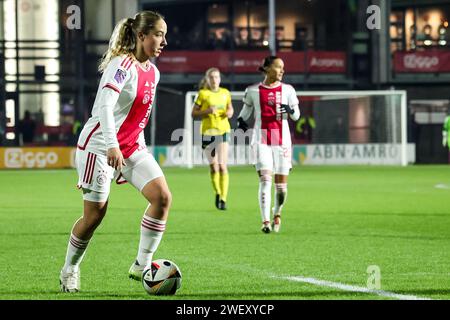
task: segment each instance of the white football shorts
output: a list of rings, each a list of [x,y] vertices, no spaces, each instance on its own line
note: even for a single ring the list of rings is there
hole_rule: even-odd
[[[101,193],[105,193],[109,194],[111,181],[114,177],[114,169],[107,165],[107,160],[106,156],[97,154],[84,150],[77,149],[75,157],[75,162],[78,174],[78,182],[77,187]]]
[[[263,170],[267,170],[272,172],[278,175],[288,175],[292,167],[292,152],[290,146],[271,146],[264,144],[252,144],[252,150],[254,157],[254,164],[257,171]]]
[[[164,176],[164,175],[159,165],[150,152],[145,148],[139,151],[135,151],[128,159],[125,159],[126,166],[122,168],[122,176],[132,185],[140,192],[147,184],[153,180],[158,178]]]
[[[151,153],[146,148],[135,152],[125,161],[126,166],[122,167],[122,173],[115,170],[107,164],[107,157],[104,155],[95,154],[86,150],[77,149],[76,154],[75,161],[78,174],[78,188],[89,190],[106,195],[106,199],[110,191],[110,186],[113,179],[119,184],[128,182],[141,192],[147,183],[159,177],[163,176],[163,172]],[[85,200],[91,200],[88,195]],[[103,195],[101,199],[105,199]]]

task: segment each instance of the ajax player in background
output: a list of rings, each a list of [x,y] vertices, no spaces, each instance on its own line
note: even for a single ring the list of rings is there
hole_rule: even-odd
[[[299,103],[295,90],[292,86],[281,82],[284,72],[284,61],[276,56],[265,57],[263,64],[259,69],[265,76],[263,82],[247,87],[243,101],[244,105],[242,110],[238,117],[238,127],[245,131],[249,128],[246,122],[254,110],[255,123],[251,146],[256,161],[255,166],[260,180],[258,197],[262,220],[262,231],[269,234],[273,229],[276,233],[280,231],[282,209],[287,200],[287,185],[289,173],[292,167],[291,158],[291,138],[288,121],[289,116],[294,122],[300,118]],[[272,177],[274,173],[275,181],[274,204],[272,210],[272,225],[270,222]]]
[[[106,214],[111,183],[113,179],[119,183],[127,181],[141,193],[149,203],[141,222],[140,239],[136,261],[130,266],[129,277],[140,281],[144,267],[151,265],[152,257],[158,246],[164,233],[171,201],[171,194],[162,171],[152,155],[147,150],[143,131],[149,120],[156,88],[160,77],[159,70],[148,59],[159,56],[167,44],[166,40],[167,26],[162,15],[151,11],[137,13],[134,18],[123,19],[115,28],[110,41],[109,49],[105,54],[99,69],[103,73],[90,118],[85,125],[79,137],[76,158],[76,165],[79,178],[78,187],[83,191],[84,207],[83,216],[74,223],[68,245],[65,263],[60,274],[61,291],[66,292],[76,292],[80,290],[80,265],[92,236]]]
[[[194,103],[192,114],[193,118],[201,118],[202,147],[205,151],[206,156],[210,165],[210,176],[215,194],[215,204],[218,209],[225,211],[229,185],[229,178],[227,166],[228,156],[228,145],[230,137],[230,124],[228,119],[232,117],[234,111],[232,106],[230,93],[227,89],[220,87],[221,78],[219,69],[215,68],[210,68],[206,72],[204,77],[199,86],[200,89]]]

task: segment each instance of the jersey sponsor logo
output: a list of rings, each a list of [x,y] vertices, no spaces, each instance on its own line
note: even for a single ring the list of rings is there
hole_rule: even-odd
[[[268,105],[272,107],[274,106],[276,101],[275,100],[274,94],[272,92],[268,94],[267,103]]]
[[[147,123],[150,116],[152,110],[152,106],[153,98],[155,94],[156,90],[156,86],[154,82],[151,82],[151,90],[145,90],[144,93],[144,98],[142,104],[145,105],[149,103],[149,105],[146,113],[144,117],[138,126],[142,129],[144,129]]]
[[[114,77],[115,81],[119,84],[123,83],[123,82],[125,79],[127,74],[125,70],[119,69],[118,69]]]
[[[140,123],[139,126],[142,129],[144,129],[147,123],[151,113],[152,107],[151,103],[148,107],[147,111],[144,117]]]

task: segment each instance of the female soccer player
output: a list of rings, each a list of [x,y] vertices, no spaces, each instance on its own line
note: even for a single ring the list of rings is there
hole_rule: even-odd
[[[65,263],[60,274],[61,291],[66,292],[76,292],[80,290],[80,271],[79,266],[85,254],[89,242],[106,213],[111,182],[114,178],[118,182],[127,181],[139,191],[149,203],[141,222],[139,247],[136,260],[129,269],[129,277],[139,281],[145,267],[150,266],[153,254],[159,245],[165,228],[171,201],[171,194],[162,171],[152,155],[147,151],[143,131],[148,122],[160,74],[157,68],[149,59],[160,55],[167,43],[166,39],[167,27],[163,17],[156,12],[145,11],[137,14],[132,18],[122,20],[114,29],[108,50],[104,55],[99,70],[103,73],[90,118],[80,134],[76,156],[76,165],[79,178],[78,187],[83,191],[84,207],[83,216],[76,221],[72,229],[68,245]]]
[[[230,124],[228,119],[232,117],[234,111],[232,106],[230,93],[227,89],[220,87],[221,78],[219,69],[215,68],[210,68],[206,72],[199,86],[200,89],[196,98],[192,112],[193,118],[201,118],[202,147],[210,164],[210,176],[215,194],[215,204],[218,209],[222,210],[226,210],[226,205],[229,183],[229,178],[227,166],[228,146],[230,131]]]
[[[265,76],[264,82],[247,87],[243,101],[244,105],[238,119],[238,127],[245,131],[248,127],[246,121],[254,110],[255,114],[255,124],[252,139],[252,147],[255,157],[255,166],[259,176],[259,202],[263,224],[261,230],[267,234],[273,230],[279,233],[281,222],[281,212],[287,198],[287,184],[289,172],[292,167],[291,160],[291,137],[288,122],[288,115],[292,120],[296,121],[300,118],[299,103],[294,87],[281,82],[284,72],[284,61],[276,56],[265,57],[263,64],[259,69]],[[271,190],[273,172],[275,176],[274,206],[272,209],[273,219],[272,226],[270,222]]]

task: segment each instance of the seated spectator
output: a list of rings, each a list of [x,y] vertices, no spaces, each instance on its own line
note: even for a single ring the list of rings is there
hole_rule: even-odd
[[[249,41],[248,43],[249,38],[249,35],[248,28],[239,28],[239,29],[235,38],[235,46],[238,48],[243,48],[248,47]]]
[[[209,38],[208,41],[208,47],[213,50],[222,50],[229,49],[230,45],[229,39],[230,41],[228,30],[224,28],[219,28],[221,29],[217,29],[212,33],[211,33]]]

